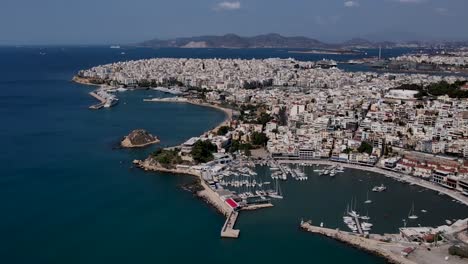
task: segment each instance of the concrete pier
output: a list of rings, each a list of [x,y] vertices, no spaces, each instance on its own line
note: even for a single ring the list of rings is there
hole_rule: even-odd
[[[102,108],[107,101],[107,100],[103,98],[97,94],[93,92],[88,93],[95,98],[101,102],[99,103],[91,106],[88,108],[95,110]]]
[[[269,208],[275,206],[271,203],[266,203],[262,204],[258,204],[248,205],[241,208],[241,210],[249,211],[254,210],[256,210],[264,208]]]
[[[456,256],[451,256],[447,250],[450,246],[468,241],[468,235],[465,241],[464,236],[467,229],[468,218],[463,220],[459,220],[451,226],[441,226],[436,228],[422,227],[424,229],[430,229],[437,233],[442,233],[445,238],[441,243],[423,242],[414,242],[405,238],[402,234],[383,234],[385,235],[370,234],[365,237],[355,233],[314,226],[311,221],[306,222],[302,221],[300,226],[304,230],[315,234],[322,235],[374,254],[384,258],[390,263],[411,264],[432,264],[437,263],[466,264],[466,259],[460,258]]]
[[[353,217],[356,224],[357,230],[358,228],[358,233],[362,235],[364,234],[362,229],[361,224],[359,220],[359,217],[355,216]]]
[[[234,229],[235,224],[237,220],[238,216],[239,213],[236,211],[232,211],[229,216],[228,216],[224,225],[221,231],[221,237],[224,238],[238,238],[239,236],[240,230]]]
[[[308,222],[301,222],[301,228],[307,231],[312,233],[321,235],[332,238],[339,241],[346,243],[355,247],[368,251],[382,257],[386,258],[390,263],[409,264],[415,264],[417,263],[402,256],[401,253],[406,247],[406,246],[393,243],[384,242],[376,240],[365,238],[359,235],[347,232],[341,231],[337,229],[331,229],[315,226]]]

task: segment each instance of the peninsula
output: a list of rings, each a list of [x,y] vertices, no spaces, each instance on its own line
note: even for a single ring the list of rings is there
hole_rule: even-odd
[[[239,211],[273,206],[272,200],[284,198],[278,181],[290,179],[301,181],[309,179],[305,172],[284,165],[288,163],[297,163],[303,166],[313,163],[328,164],[328,168],[320,170],[320,174],[333,177],[347,167],[377,171],[396,179],[425,187],[450,196],[461,203],[468,204],[468,105],[467,80],[456,76],[435,76],[424,74],[400,74],[361,72],[346,72],[333,66],[333,62],[322,61],[316,62],[274,58],[257,60],[225,59],[176,59],[164,58],[113,63],[78,72],[80,78],[98,80],[112,89],[125,89],[166,87],[177,92],[179,97],[146,99],[147,103],[162,102],[193,103],[214,106],[232,113],[223,124],[199,136],[190,139],[178,146],[157,150],[144,160],[134,160],[135,165],[148,170],[195,175],[199,180],[200,187],[197,194],[207,200],[226,216],[226,222],[221,232],[221,237],[236,237],[240,234],[234,227]],[[270,181],[261,180],[254,168],[258,164],[270,166]],[[349,223],[350,230],[366,235],[360,225]],[[375,186],[376,191],[385,190],[385,186]],[[372,225],[368,223],[363,228],[370,230]]]

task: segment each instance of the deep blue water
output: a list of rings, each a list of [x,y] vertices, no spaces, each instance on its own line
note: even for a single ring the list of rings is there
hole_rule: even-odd
[[[291,196],[278,203],[276,207],[268,210],[242,214],[238,226],[241,230],[241,238],[237,240],[223,240],[218,237],[224,219],[210,207],[178,187],[193,180],[189,177],[145,172],[131,168],[131,160],[145,157],[154,147],[144,150],[126,150],[115,148],[120,138],[135,128],[144,128],[159,136],[164,146],[177,144],[214,126],[224,119],[224,114],[215,110],[192,105],[147,103],[141,102],[144,97],[160,95],[156,92],[140,91],[119,94],[120,104],[113,108],[93,111],[87,108],[96,101],[87,94],[92,88],[70,82],[71,78],[78,70],[113,61],[154,57],[290,57],[288,53],[272,50],[237,50],[129,49],[124,56],[117,50],[100,47],[51,47],[47,48],[0,48],[0,134],[3,149],[0,153],[0,263],[181,263],[205,261],[209,263],[279,263],[304,261],[308,258],[318,263],[384,263],[383,260],[331,240],[318,237],[298,230],[299,216],[316,217],[326,214],[325,219],[334,219],[337,211],[342,212],[350,194],[362,193],[362,186],[354,190],[348,188],[351,177],[337,177],[335,185],[314,180],[304,186],[292,181],[284,186],[285,192]],[[434,195],[428,198],[458,217],[466,213],[465,209],[443,197]],[[339,209],[324,209],[322,205],[335,198]],[[398,186],[398,192],[407,195],[411,190],[407,185]],[[300,54],[300,59],[313,59],[308,55]],[[349,190],[345,195],[339,195],[343,189]],[[403,212],[409,208],[405,203]],[[385,199],[380,202],[385,207]]]

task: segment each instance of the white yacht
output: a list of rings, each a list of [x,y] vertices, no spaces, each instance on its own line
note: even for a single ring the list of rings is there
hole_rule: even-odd
[[[387,189],[386,186],[385,187],[382,183],[380,186],[377,186],[373,187],[372,191],[375,192],[382,192],[386,190]]]

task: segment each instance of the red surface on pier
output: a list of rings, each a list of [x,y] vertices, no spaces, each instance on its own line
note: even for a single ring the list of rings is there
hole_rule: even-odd
[[[237,208],[239,206],[238,203],[233,200],[234,199],[228,198],[230,199],[226,199],[226,203],[232,208]]]

